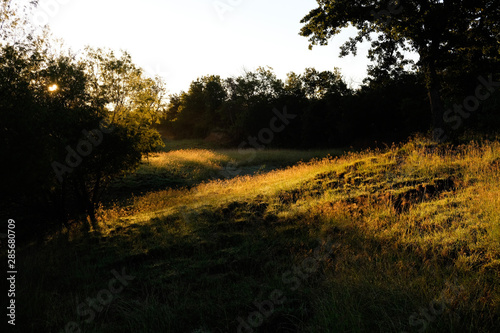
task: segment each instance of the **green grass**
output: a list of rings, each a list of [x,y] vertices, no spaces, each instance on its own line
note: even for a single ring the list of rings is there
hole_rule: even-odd
[[[253,150],[219,149],[183,148],[169,150],[165,152],[156,153],[144,158],[143,162],[139,169],[134,173],[126,176],[112,184],[111,189],[108,195],[108,200],[128,197],[132,194],[136,195],[168,188],[191,187],[200,183],[212,180],[233,178],[237,176],[252,175],[263,173],[293,165],[303,161],[308,161],[329,156],[337,156],[342,154],[343,150],[325,150],[311,151],[289,150]],[[176,145],[170,141],[168,150],[174,147],[184,147],[189,144],[202,145],[203,141],[191,140],[183,140]]]
[[[459,147],[435,146],[422,139],[415,139],[404,145],[383,151],[366,151],[342,156],[316,159],[332,152],[262,151],[250,163],[236,151],[223,150],[187,149],[162,153],[146,161],[139,171],[155,182],[166,174],[188,180],[175,189],[156,189],[100,210],[101,230],[85,235],[78,226],[52,235],[42,242],[26,245],[19,252],[20,289],[18,297],[20,326],[23,332],[60,332],[68,321],[80,322],[82,332],[237,332],[239,317],[247,320],[263,301],[265,315],[256,319],[254,332],[420,332],[494,332],[500,325],[500,144],[496,142],[473,143]],[[88,324],[77,314],[77,306],[88,297],[95,298],[113,277],[111,270],[121,271],[123,267],[136,278]],[[269,169],[228,179],[212,176],[231,160],[240,167],[273,166]],[[144,177],[129,188],[144,186]]]

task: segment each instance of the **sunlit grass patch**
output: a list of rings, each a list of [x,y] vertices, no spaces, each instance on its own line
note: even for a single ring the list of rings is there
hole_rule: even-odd
[[[229,157],[223,154],[209,150],[201,149],[187,149],[185,150],[178,150],[162,153],[158,153],[148,157],[138,172],[145,174],[154,174],[169,173],[173,176],[182,178],[183,179],[198,180],[208,179],[214,172],[218,171],[222,168],[223,164],[232,161]]]

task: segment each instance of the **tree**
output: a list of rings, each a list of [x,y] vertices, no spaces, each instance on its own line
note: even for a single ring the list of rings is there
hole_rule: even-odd
[[[99,110],[90,107],[86,102],[85,83],[86,79],[82,66],[75,63],[69,57],[49,58],[43,48],[29,47],[19,45],[3,47],[0,51],[0,91],[2,96],[0,106],[0,117],[2,125],[0,136],[2,156],[9,156],[8,170],[1,182],[11,188],[11,200],[22,203],[43,215],[44,208],[55,205],[60,209],[60,192],[65,188],[58,182],[51,165],[56,160],[65,160],[58,148],[62,145],[62,152],[65,145],[78,138],[81,134],[77,132],[91,123],[93,118],[99,117]],[[57,78],[60,89],[49,92],[48,88],[54,85]],[[64,214],[59,210],[61,219]]]
[[[24,200],[19,199],[25,197],[29,188],[31,196],[31,204],[37,208],[43,207],[42,198],[51,185],[48,179],[53,179],[50,168],[51,156],[43,154],[46,146],[51,144],[51,138],[45,135],[46,129],[45,121],[49,113],[47,109],[38,103],[39,99],[30,83],[36,79],[35,72],[39,70],[39,66],[32,60],[40,57],[39,53],[31,53],[23,47],[19,48],[8,46],[0,49],[0,154],[5,160],[1,184],[3,193],[9,193],[10,205],[24,204]],[[8,200],[2,200],[3,205]]]
[[[303,86],[306,96],[310,99],[321,99],[328,95],[337,94],[343,96],[349,93],[348,87],[343,80],[339,70],[336,67],[333,72],[329,71],[324,71],[320,72],[313,68],[307,68],[302,76]]]
[[[304,90],[302,78],[300,74],[296,74],[295,72],[290,72],[287,74],[287,78],[284,85],[285,94],[291,96],[301,99],[305,99],[306,98]]]
[[[258,67],[256,71],[247,71],[242,75],[222,80],[220,76],[214,75],[205,76],[192,82],[188,91],[180,94],[170,96],[170,102],[167,115],[168,126],[176,134],[181,137],[193,137],[200,138],[205,137],[213,131],[222,131],[231,136],[236,141],[241,139],[246,135],[260,130],[266,123],[274,107],[273,103],[284,95],[285,91],[283,82],[276,77],[271,68]]]
[[[300,76],[303,91],[309,102],[302,115],[302,145],[306,147],[326,147],[339,142],[339,129],[342,118],[344,99],[351,94],[339,71],[336,67],[333,71],[324,71],[320,72],[313,68],[306,68],[304,74]]]
[[[88,218],[88,225],[98,229],[96,210],[103,192],[111,180],[134,170],[139,164],[143,156],[162,144],[159,134],[151,127],[163,106],[164,89],[153,80],[141,75],[142,71],[133,65],[128,57],[121,62],[103,53],[99,54],[101,58],[78,58],[73,55],[54,54],[50,52],[50,45],[43,41],[37,41],[31,45],[10,45],[0,48],[0,140],[1,156],[9,156],[8,169],[0,183],[11,188],[11,202],[22,202],[24,207],[43,215],[41,209],[53,207],[47,214],[57,212],[61,222],[84,213]],[[93,72],[98,67],[99,73]]]
[[[222,125],[221,120],[223,116],[221,108],[226,99],[227,95],[223,82],[219,76],[212,75],[199,78],[191,83],[188,93],[184,92],[170,96],[170,102],[167,109],[166,119],[169,123],[168,125],[178,136],[185,137],[204,137],[208,135],[210,131],[217,127]]]
[[[159,133],[151,126],[158,123],[167,109],[166,92],[164,83],[159,77],[153,78],[145,76],[144,71],[133,63],[132,58],[127,52],[123,52],[119,57],[112,50],[94,49],[88,47],[81,60],[85,65],[85,71],[89,78],[87,90],[93,106],[98,107],[104,107],[109,113],[111,125],[119,124],[127,127],[132,132],[138,133],[142,152],[147,154],[163,144]]]
[[[357,44],[365,40],[372,41],[370,53],[372,58],[378,62],[379,67],[385,69],[386,73],[391,74],[391,68],[400,68],[408,63],[403,51],[417,52],[421,56],[417,66],[424,73],[433,119],[434,129],[443,128],[444,107],[441,94],[443,79],[446,73],[460,65],[460,70],[469,71],[466,65],[475,63],[473,69],[485,67],[494,63],[498,64],[499,57],[498,48],[498,35],[500,31],[500,8],[498,0],[463,1],[441,0],[409,1],[365,0],[318,0],[319,7],[313,10],[302,19],[301,23],[305,24],[301,30],[301,35],[309,38],[311,47],[315,45],[326,45],[331,37],[337,34],[350,24],[358,29],[358,35],[347,42],[342,48],[341,55],[356,53]],[[374,32],[378,34],[377,38],[373,39]]]
[[[230,78],[226,80],[226,85],[228,92],[228,99],[225,110],[225,114],[229,114],[233,122],[232,131],[233,136],[239,140],[266,127],[273,109],[273,104],[284,92],[284,84],[281,80],[277,78],[271,67],[259,67],[254,71],[245,71],[245,73],[235,78]]]

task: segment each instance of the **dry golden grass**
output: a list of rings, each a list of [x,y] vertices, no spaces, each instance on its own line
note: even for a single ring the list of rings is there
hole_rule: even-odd
[[[317,160],[253,176],[243,176],[225,180],[219,179],[202,183],[190,189],[167,190],[154,192],[136,198],[132,206],[117,208],[101,212],[104,221],[111,225],[113,219],[134,216],[135,221],[141,220],[146,221],[152,216],[167,214],[179,206],[193,208],[211,205],[218,205],[237,200],[247,200],[260,196],[271,198],[281,191],[293,190],[314,179],[317,175],[330,172],[347,172],[355,166],[358,179],[351,179],[352,183],[341,192],[326,191],[320,201],[366,194],[373,190],[374,185],[400,183],[411,181],[430,181],[435,178],[457,173],[465,184],[475,183],[475,189],[492,188],[492,184],[498,181],[497,169],[491,168],[491,164],[500,154],[497,142],[481,146],[474,143],[449,151],[438,153],[438,148],[431,148],[424,142],[412,142],[402,147],[394,147],[386,152],[367,151],[358,153],[350,153],[342,157]],[[230,158],[228,153],[221,153],[207,150],[194,149],[161,153],[151,157],[141,172],[160,173],[164,170],[186,169],[190,173],[206,174],[210,171],[217,170],[223,165],[234,160]],[[303,205],[307,208],[316,205],[315,200],[309,200]],[[191,163],[197,167],[190,169],[186,166]]]
[[[318,271],[303,281],[300,288],[287,294],[293,301],[267,320],[270,328],[294,318],[293,327],[298,332],[387,332],[398,331],[417,332],[425,326],[429,332],[487,332],[500,324],[500,144],[496,142],[471,143],[460,147],[442,146],[417,138],[406,144],[389,148],[384,151],[367,151],[314,160],[262,173],[226,179],[205,180],[189,188],[154,191],[135,197],[130,205],[101,209],[102,244],[112,244],[117,251],[104,261],[132,262],[147,281],[148,299],[140,304],[147,310],[133,311],[126,315],[134,320],[130,325],[144,331],[152,330],[147,317],[162,318],[155,327],[172,331],[193,330],[192,324],[211,332],[235,330],[235,318],[251,310],[251,304],[263,288],[286,290],[280,278],[282,274],[310,256],[318,239],[331,241],[331,254]],[[152,157],[142,170],[148,174],[160,174],[168,169],[189,170],[202,177],[232,161],[237,163],[237,152],[195,149],[162,153]],[[181,290],[189,296],[180,308],[165,308],[162,302],[173,290]],[[421,312],[433,300],[447,309],[440,315],[431,316]],[[150,269],[163,277],[149,282]],[[273,156],[258,156],[257,161],[269,163]],[[176,321],[183,313],[189,313],[188,319]],[[135,301],[128,299],[125,303],[130,308]]]

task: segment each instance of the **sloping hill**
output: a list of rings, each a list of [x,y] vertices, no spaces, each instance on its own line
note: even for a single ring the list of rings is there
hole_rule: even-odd
[[[100,211],[102,230],[87,236],[76,230],[65,230],[40,244],[32,244],[21,251],[19,260],[27,288],[18,297],[26,318],[18,320],[30,331],[36,332],[28,323],[57,333],[72,321],[84,332],[416,332],[492,332],[500,326],[500,147],[498,142],[473,143],[459,147],[435,146],[422,140],[414,140],[405,145],[382,151],[369,151],[313,161],[254,175],[194,183],[188,188],[154,191],[134,197],[125,205],[118,203]],[[119,292],[112,293],[111,282],[119,274],[131,275]],[[220,156],[222,163],[209,163],[212,171],[223,167],[227,160]],[[207,156],[226,153],[202,152]]]

